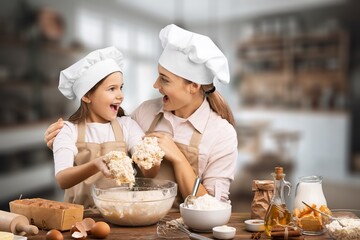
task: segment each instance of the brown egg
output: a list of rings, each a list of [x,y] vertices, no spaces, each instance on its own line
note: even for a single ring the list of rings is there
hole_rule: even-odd
[[[63,240],[64,238],[61,232],[55,229],[51,229],[53,230],[48,231],[46,235],[46,240]]]
[[[110,231],[110,227],[107,223],[100,221],[94,224],[91,229],[91,234],[96,238],[105,238],[109,235]]]

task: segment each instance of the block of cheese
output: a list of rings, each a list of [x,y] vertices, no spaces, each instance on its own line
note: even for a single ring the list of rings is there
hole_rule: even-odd
[[[3,240],[13,240],[14,238],[14,234],[9,232],[4,232],[0,231],[0,239]]]
[[[9,203],[11,212],[23,215],[28,218],[30,223],[37,226],[38,228],[47,230],[52,229],[56,229],[61,231],[66,230],[70,230],[73,225],[77,222],[82,221],[83,217],[84,207],[81,205],[69,203],[55,201],[38,198],[28,199],[14,200]]]

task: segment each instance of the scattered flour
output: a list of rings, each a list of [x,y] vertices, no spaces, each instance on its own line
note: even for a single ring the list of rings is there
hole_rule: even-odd
[[[208,194],[206,194],[204,195],[199,197],[194,200],[192,205],[189,205],[189,208],[193,209],[202,210],[217,210],[224,209],[228,208],[229,204],[230,203],[224,202],[223,202]]]

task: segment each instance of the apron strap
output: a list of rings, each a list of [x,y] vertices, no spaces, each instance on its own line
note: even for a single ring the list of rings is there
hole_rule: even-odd
[[[198,148],[198,147],[200,144],[202,136],[202,134],[195,129],[192,135],[189,146],[193,147]]]
[[[201,133],[196,130],[194,130],[190,141],[189,146],[193,147],[198,148],[199,145],[201,141],[202,135]],[[163,117],[163,113],[161,112],[156,115],[147,132],[146,133],[153,132],[158,123],[161,119]]]
[[[86,123],[82,122],[78,124],[78,137],[77,142],[85,142],[85,124]]]
[[[114,132],[115,137],[115,141],[122,141],[124,140],[123,133],[122,129],[118,121],[116,119],[111,122],[111,125]],[[85,135],[86,133],[85,128],[85,124],[86,123],[82,122],[78,124],[78,137],[77,142],[85,142]]]
[[[158,123],[161,119],[163,115],[163,113],[161,112],[157,114],[154,119],[146,133],[150,133],[150,132],[154,131],[154,130]]]
[[[114,132],[115,137],[115,141],[124,141],[124,138],[122,129],[118,121],[116,119],[112,121],[111,120],[111,125]]]

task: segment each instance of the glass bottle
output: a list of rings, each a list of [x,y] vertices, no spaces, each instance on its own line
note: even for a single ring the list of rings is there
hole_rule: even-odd
[[[284,186],[289,188],[289,196],[291,188],[291,183],[284,180],[285,176],[283,172],[283,167],[276,167],[275,172],[271,174],[274,179],[274,194],[269,206],[265,215],[264,223],[265,227],[265,232],[267,236],[271,236],[271,232],[273,227],[277,225],[288,225],[291,221],[291,214],[286,205],[284,198]]]

